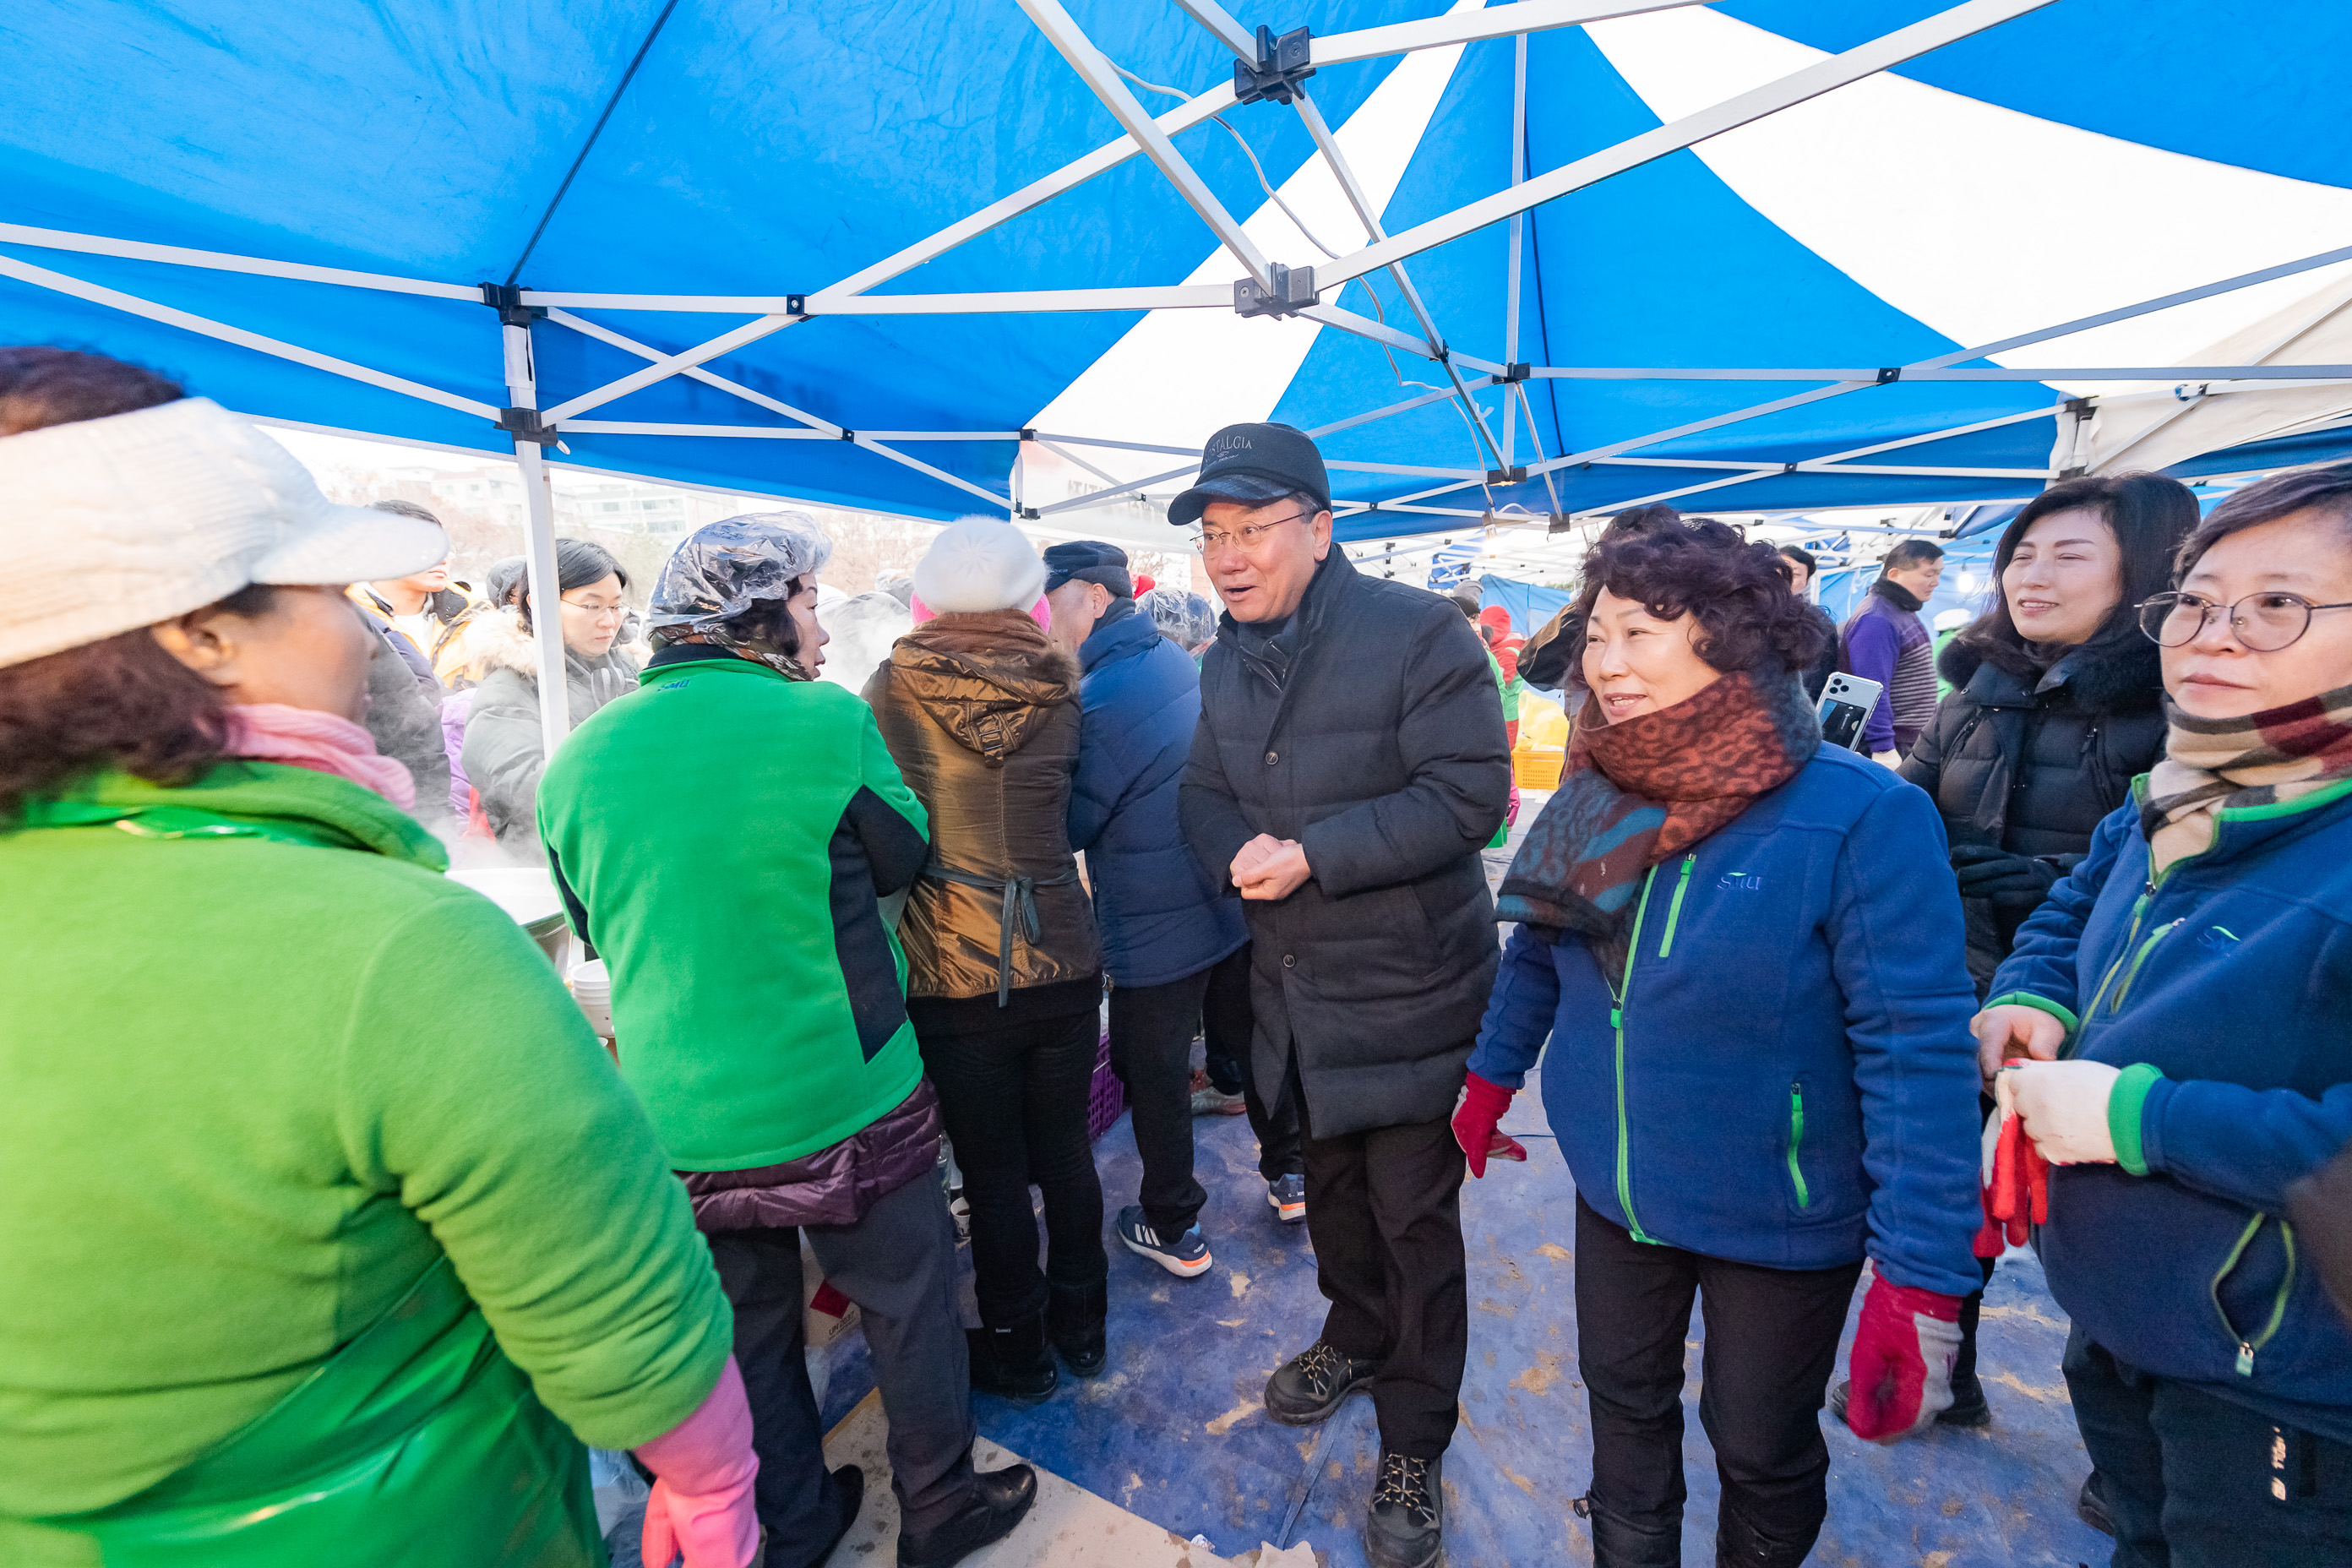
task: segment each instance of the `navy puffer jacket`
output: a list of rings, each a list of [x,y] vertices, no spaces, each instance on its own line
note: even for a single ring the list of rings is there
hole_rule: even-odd
[[[1082,730],[1067,821],[1071,847],[1087,857],[1106,971],[1118,986],[1165,984],[1209,967],[1241,947],[1247,938],[1242,914],[1198,865],[1179,826],[1177,795],[1201,711],[1198,672],[1192,659],[1129,600],[1118,598],[1080,648]]]

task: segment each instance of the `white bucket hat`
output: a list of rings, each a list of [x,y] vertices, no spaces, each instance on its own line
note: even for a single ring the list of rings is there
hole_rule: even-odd
[[[409,575],[446,559],[448,540],[434,522],[328,501],[299,461],[255,426],[205,398],[185,398],[153,407],[0,437],[0,534],[8,541],[15,586],[0,602],[0,668],[78,647],[202,608],[251,584],[335,585]]]

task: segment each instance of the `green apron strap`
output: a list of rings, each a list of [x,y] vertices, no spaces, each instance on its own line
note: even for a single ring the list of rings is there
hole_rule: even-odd
[[[525,1377],[505,1357],[444,1256],[376,1321],[254,1422],[145,1491],[102,1510],[38,1521],[94,1538],[109,1568],[286,1568],[341,1561],[451,1568],[508,1563],[550,1568],[604,1568],[583,1446],[538,1400]]]

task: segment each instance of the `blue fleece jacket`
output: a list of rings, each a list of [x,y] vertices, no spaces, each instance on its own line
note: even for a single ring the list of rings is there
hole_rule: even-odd
[[[1224,898],[1194,859],[1178,823],[1178,791],[1200,715],[1199,673],[1194,662],[1128,600],[1118,600],[1080,648],[1082,723],[1079,757],[1066,816],[1070,843],[1087,858],[1106,971],[1118,985],[1143,986],[1171,983],[1209,967],[1241,947],[1248,938],[1237,901]]]
[[[2041,1248],[2053,1294],[2081,1330],[2119,1359],[2343,1442],[2352,1442],[2352,1338],[2310,1268],[2297,1266],[2282,1194],[2352,1140],[2352,782],[2283,805],[2221,813],[2214,845],[2154,879],[2135,802],[2105,819],[2085,858],[2021,930],[2013,953],[1994,975],[1991,1000],[2039,1005],[2069,1025],[2067,1053],[2123,1068],[2109,1106],[2119,1163],[2054,1170]]]
[[[1512,935],[1469,1070],[1516,1089],[1550,1037],[1541,1076],[1546,1112],[1583,1200],[1643,1240],[1782,1269],[1824,1268],[1870,1258],[1894,1283],[1962,1296],[1980,1283],[1969,1242],[1979,1223],[1978,1079],[1969,1026],[1976,994],[1964,963],[1962,914],[1938,815],[1927,795],[1853,752],[1824,748],[1788,783],[1759,796],[1739,818],[1652,871],[1640,896],[1627,973],[1603,976],[1589,945],[1571,937],[1549,947],[1522,929]]]

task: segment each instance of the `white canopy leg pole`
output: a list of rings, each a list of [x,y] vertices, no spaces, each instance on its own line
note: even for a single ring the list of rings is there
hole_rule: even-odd
[[[571,729],[560,604],[561,588],[556,560],[551,501],[541,445],[517,436],[513,441],[526,502],[525,542],[526,581],[530,597],[544,752],[551,759]],[[510,324],[501,328],[510,407],[536,410],[537,398],[529,327]]]
[[[1508,365],[1519,363],[1522,256],[1524,213],[1514,213],[1509,223],[1505,363]],[[1510,180],[1514,187],[1525,182],[1525,126],[1528,37],[1523,33],[1516,37],[1514,100],[1511,131]],[[1502,466],[1507,469],[1514,466],[1516,421],[1507,387],[1503,405]]]

